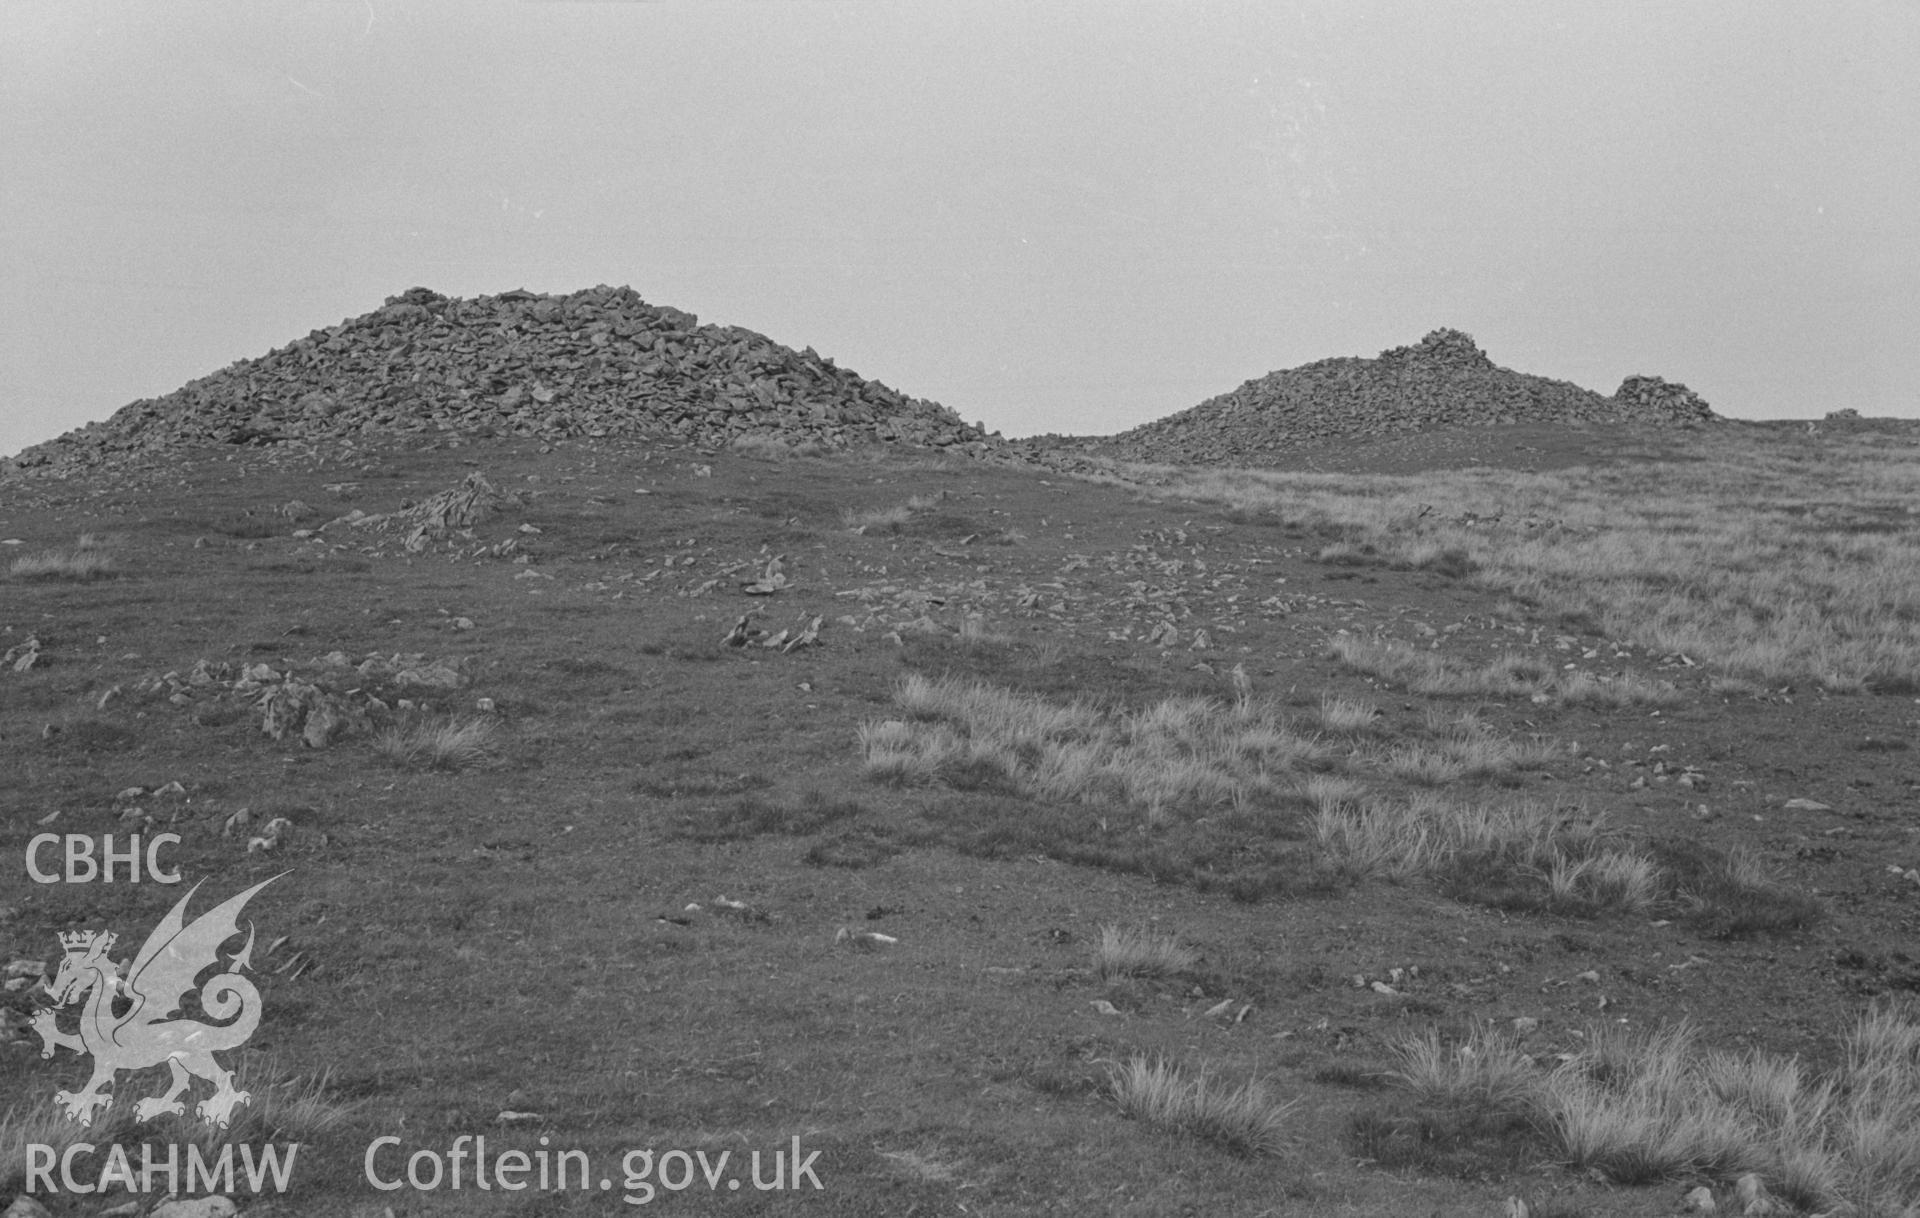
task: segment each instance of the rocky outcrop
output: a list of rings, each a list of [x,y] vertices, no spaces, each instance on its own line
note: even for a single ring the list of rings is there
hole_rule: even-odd
[[[1266,375],[1187,410],[1109,438],[1042,437],[1021,443],[1035,451],[1054,448],[1133,460],[1196,464],[1221,462],[1257,463],[1261,457],[1336,440],[1393,436],[1435,428],[1524,422],[1697,421],[1714,418],[1707,404],[1683,386],[1648,377],[1632,377],[1610,398],[1572,384],[1497,367],[1467,333],[1439,328],[1416,344],[1384,350],[1377,358],[1333,358]]]
[[[649,305],[630,289],[603,286],[558,297],[518,291],[461,300],[418,287],[388,300],[383,307],[189,383],[164,397],[133,402],[110,418],[19,454],[19,468],[158,453],[197,443],[261,444],[448,432],[477,436],[581,437],[666,436],[717,446],[749,432],[832,448],[893,440],[981,456],[997,449],[999,441],[937,403],[915,399],[844,369],[809,349],[797,352],[741,327],[700,325],[696,317],[670,307]]]

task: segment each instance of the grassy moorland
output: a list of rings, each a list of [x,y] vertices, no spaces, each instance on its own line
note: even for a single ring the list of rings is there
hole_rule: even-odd
[[[658,1204],[683,1212],[1594,1215],[1669,1213],[1706,1188],[1726,1213],[1920,1214],[1920,963],[1917,656],[1913,443],[1727,429],[1608,440],[1582,468],[1338,474],[1109,468],[1088,478],[883,452],[832,455],[758,439],[727,452],[639,442],[415,441],[189,452],[162,466],[0,483],[0,751],[0,961],[17,984],[0,991],[0,1203],[24,1185],[25,1147],[301,1144],[288,1194],[235,1197],[248,1214],[587,1214]],[[194,881],[194,912],[276,875],[248,907],[263,1023],[227,1060],[252,1098],[229,1131],[132,1111],[167,1073],[124,1074],[100,1123],[81,1131],[52,1105],[88,1073],[73,1052],[42,1061],[33,1022],[67,931],[114,929],[126,955]],[[186,885],[28,882],[21,862],[35,834],[162,834]],[[374,1186],[484,1136],[489,1154],[576,1155],[564,1188],[475,1189]],[[101,1213],[124,1196],[41,1196],[54,1215]]]
[[[1770,684],[1810,680],[1839,691],[1920,692],[1920,545],[1913,488],[1920,483],[1920,451],[1873,436],[1827,438],[1781,431],[1718,431],[1662,436],[1657,459],[1634,460],[1631,453],[1603,468],[1536,473],[1494,468],[1428,472],[1418,478],[1230,470],[1201,472],[1149,467],[1137,470],[1171,498],[1222,504],[1256,519],[1268,515],[1343,534],[1320,551],[1322,561],[1470,571],[1475,583],[1504,592],[1531,609],[1598,626],[1608,637],[1705,663],[1730,679]]]

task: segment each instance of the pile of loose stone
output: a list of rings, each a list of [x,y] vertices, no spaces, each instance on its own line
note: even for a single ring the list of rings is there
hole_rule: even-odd
[[[383,307],[189,383],[164,397],[133,402],[110,418],[27,451],[15,459],[19,468],[89,464],[120,456],[146,456],[200,444],[351,440],[383,434],[449,433],[537,437],[666,436],[715,447],[749,433],[832,449],[895,440],[978,456],[1000,451],[1000,441],[938,403],[914,399],[843,369],[809,349],[797,352],[741,327],[705,325],[678,309],[649,305],[630,289],[604,286],[560,296],[515,291],[470,299],[450,298],[419,287],[389,299]]]
[[[1612,398],[1560,381],[1499,369],[1464,332],[1442,329],[1373,359],[1333,358],[1258,378],[1189,409],[1109,438],[1045,436],[1009,443],[934,402],[911,398],[839,367],[809,349],[798,352],[743,328],[707,325],[672,307],[649,305],[630,289],[601,286],[559,297],[518,291],[463,300],[416,288],[388,300],[382,308],[203,377],[164,397],[131,403],[110,418],[21,453],[10,466],[50,473],[143,465],[152,458],[199,445],[352,442],[394,435],[519,436],[541,438],[656,436],[716,448],[748,436],[774,439],[805,451],[895,441],[998,462],[1028,460],[1067,469],[1091,457],[1184,464],[1258,464],[1263,457],[1334,440],[1401,435],[1431,429],[1513,422],[1706,421],[1715,416],[1688,388],[1653,377],[1630,376]]]
[[[1652,377],[1630,376],[1612,398],[1568,383],[1496,367],[1467,333],[1440,328],[1414,345],[1385,350],[1377,359],[1334,358],[1268,374],[1185,411],[1103,440],[1048,436],[1020,442],[1037,456],[1052,448],[1130,460],[1196,464],[1223,462],[1257,463],[1259,458],[1334,440],[1401,435],[1433,428],[1528,422],[1594,423],[1620,421],[1671,423],[1704,422],[1715,417],[1706,403],[1684,386]]]

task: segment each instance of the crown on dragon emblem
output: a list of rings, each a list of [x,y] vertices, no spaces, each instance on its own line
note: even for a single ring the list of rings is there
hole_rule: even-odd
[[[104,952],[110,950],[118,937],[112,932],[77,931],[60,933],[58,937],[64,952],[86,951],[98,940],[100,944],[99,951]]]
[[[274,875],[186,923],[183,913],[199,883],[173,906],[124,969],[107,958],[118,937],[108,930],[59,933],[63,957],[47,992],[52,1005],[37,1012],[31,1024],[43,1041],[42,1058],[52,1058],[57,1047],[94,1057],[93,1076],[81,1091],[55,1093],[55,1104],[82,1126],[91,1125],[96,1111],[111,1107],[114,1097],[107,1093],[119,1071],[168,1065],[172,1084],[162,1096],[140,1099],[134,1111],[141,1122],[164,1113],[185,1114],[181,1097],[196,1076],[213,1084],[215,1093],[197,1105],[199,1119],[222,1128],[229,1126],[234,1109],[250,1101],[249,1093],[234,1089],[232,1072],[222,1067],[213,1053],[242,1045],[258,1027],[262,1002],[256,986],[241,973],[250,968],[254,937],[250,923],[243,949],[222,961],[220,948],[239,933],[238,916],[247,901],[278,876]],[[204,1019],[182,1017],[181,1005],[203,971],[221,970],[198,986],[197,997]],[[56,1023],[61,1009],[83,1001],[76,1032],[62,1032]],[[122,1014],[113,1014],[117,998],[128,1003]]]

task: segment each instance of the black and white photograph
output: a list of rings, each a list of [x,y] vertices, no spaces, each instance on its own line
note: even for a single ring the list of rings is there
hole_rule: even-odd
[[[1176,1218],[1920,1218],[1920,3],[1901,0],[194,0],[0,0],[0,1218],[396,1218],[627,1214]]]

